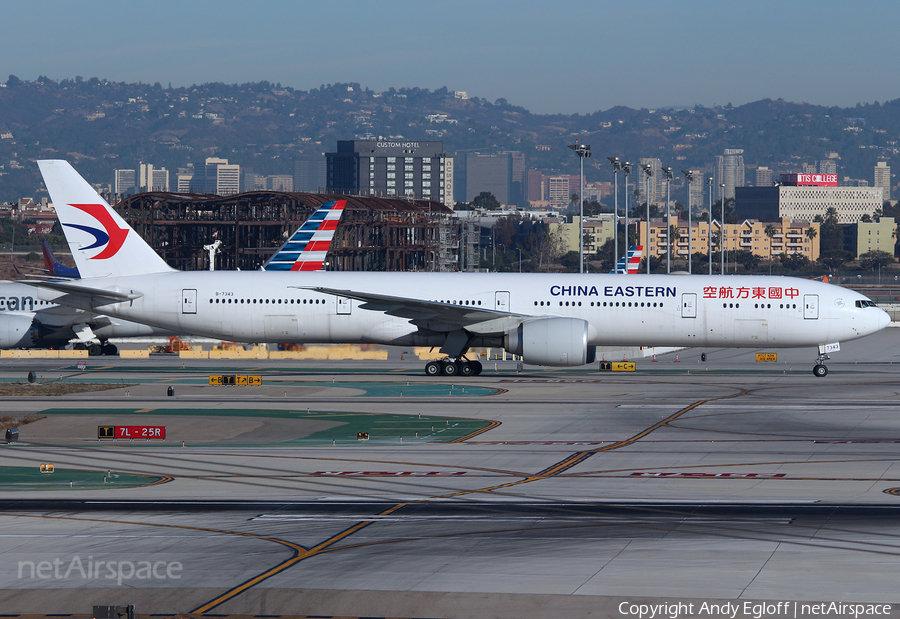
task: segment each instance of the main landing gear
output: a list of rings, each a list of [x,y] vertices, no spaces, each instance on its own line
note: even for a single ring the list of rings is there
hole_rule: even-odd
[[[816,360],[816,364],[813,369],[813,374],[817,377],[824,377],[827,375],[828,371],[827,367],[823,363],[831,357],[823,353],[820,353]]]
[[[426,364],[425,369],[426,376],[439,376],[437,375],[452,376],[458,375],[467,376],[476,376],[482,374],[483,366],[479,361],[470,361],[461,356],[459,359],[448,358],[438,361],[432,361]]]
[[[73,344],[73,349],[78,350],[87,350],[90,356],[97,356],[104,355],[113,356],[118,353],[117,347],[113,344],[107,342],[102,344],[97,342],[92,342],[82,343],[81,342]]]

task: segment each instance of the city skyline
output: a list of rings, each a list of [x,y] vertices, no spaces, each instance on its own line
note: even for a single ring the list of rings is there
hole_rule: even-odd
[[[19,32],[41,33],[41,45],[10,45],[0,60],[0,74],[32,80],[43,74],[52,79],[83,77],[185,86],[212,82],[241,83],[265,80],[303,90],[334,82],[356,82],[380,91],[393,87],[451,88],[493,101],[499,97],[537,113],[588,113],[621,105],[638,108],[738,105],[768,97],[821,105],[848,106],[900,98],[900,85],[881,78],[892,69],[894,15],[900,18],[900,6],[873,0],[855,3],[797,1],[788,10],[774,1],[730,5],[727,11],[707,0],[675,5],[652,1],[626,11],[605,3],[558,2],[552,9],[541,3],[481,3],[462,1],[449,5],[429,5],[402,0],[387,7],[360,4],[343,7],[339,16],[333,6],[272,2],[261,4],[157,1],[149,14],[164,19],[147,19],[150,4],[98,0],[84,5],[50,1],[47,11],[34,11],[31,4],[16,0],[5,3],[5,21]],[[866,31],[866,46],[849,45],[852,35]],[[119,43],[116,35],[127,35],[128,44]]]

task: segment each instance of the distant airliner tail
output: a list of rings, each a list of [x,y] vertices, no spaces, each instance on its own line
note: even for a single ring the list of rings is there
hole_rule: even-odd
[[[642,251],[643,247],[640,245],[630,246],[625,256],[624,255],[619,261],[616,269],[609,273],[618,273],[637,274],[642,258]]]
[[[173,271],[151,247],[142,239],[74,169],[66,160],[40,160],[38,164],[80,275],[85,278],[134,275]]]
[[[80,274],[77,268],[69,267],[61,264],[56,258],[47,240],[42,238],[41,242],[44,261],[44,270],[49,275],[76,279],[80,278]]]
[[[346,200],[338,200],[321,205],[308,219],[263,266],[264,271],[318,271],[323,270],[324,261],[334,236],[336,228],[346,206]]]

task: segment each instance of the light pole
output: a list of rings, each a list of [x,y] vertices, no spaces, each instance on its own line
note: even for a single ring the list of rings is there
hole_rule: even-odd
[[[568,146],[579,155],[580,163],[580,180],[579,209],[580,216],[579,227],[579,255],[580,273],[584,273],[583,246],[583,238],[584,234],[583,225],[584,181],[584,158],[591,158],[590,145],[579,144],[576,139],[576,144]]]
[[[650,183],[652,175],[652,170],[650,164],[640,164],[645,174],[646,202],[646,246],[644,250],[644,254],[646,257],[647,265],[646,270],[647,274],[650,274],[650,207],[649,199],[650,189]]]
[[[725,232],[725,184],[721,182],[720,186],[722,190],[722,200],[721,207],[722,227],[721,254],[720,258],[721,264],[721,274],[724,275],[725,265],[725,240],[724,236]]]
[[[614,253],[614,258],[613,262],[614,272],[618,273],[618,196],[617,175],[618,171],[622,169],[622,165],[618,157],[608,157],[609,160],[614,168]]]
[[[625,236],[625,247],[626,265],[623,272],[627,274],[628,270],[627,268],[628,260],[627,258],[629,246],[628,229],[628,222],[629,218],[628,209],[628,177],[632,171],[630,162],[626,162],[621,166],[625,176],[625,202],[624,206],[625,224],[624,230]]]
[[[688,273],[692,274],[692,234],[691,221],[692,199],[692,191],[693,171],[689,170],[682,170],[682,173],[686,176],[688,184],[688,206],[687,210],[688,216],[688,227],[687,225],[688,233]]]
[[[713,183],[712,177],[707,177],[706,182],[708,188],[709,198],[708,221],[708,251],[709,273],[711,276],[713,271],[712,262],[712,181]]]
[[[516,250],[518,254],[519,260],[519,273],[522,273],[522,258],[521,249],[517,247]]]
[[[667,273],[671,273],[671,265],[670,261],[671,251],[670,216],[670,183],[673,178],[672,170],[671,167],[664,167],[662,169],[666,176],[666,187],[667,191],[666,208],[666,230],[667,262]]]

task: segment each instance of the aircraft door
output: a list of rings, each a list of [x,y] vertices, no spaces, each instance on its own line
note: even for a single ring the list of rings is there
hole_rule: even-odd
[[[342,297],[336,297],[337,301],[336,306],[336,313],[339,315],[351,315],[351,299]]]
[[[697,293],[682,293],[682,318],[697,318]]]
[[[197,289],[183,289],[182,294],[182,314],[197,314]]]
[[[495,291],[495,310],[500,311],[509,311],[510,297],[510,292],[506,291]]]
[[[804,319],[818,319],[818,295],[804,295],[804,307],[803,311]]]

